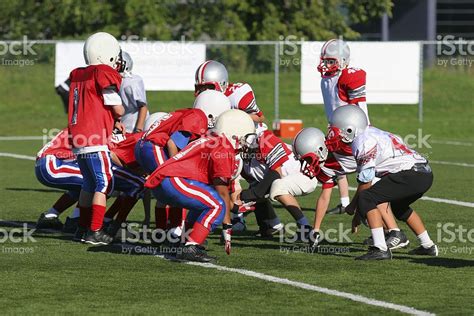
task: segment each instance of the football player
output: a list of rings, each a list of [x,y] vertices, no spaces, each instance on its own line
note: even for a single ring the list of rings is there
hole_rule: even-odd
[[[257,129],[257,136],[248,147],[249,151],[243,153],[244,159],[244,171],[246,178],[253,177],[256,184],[247,189],[242,191],[240,195],[240,200],[244,202],[263,200],[268,193],[271,200],[280,202],[294,218],[298,225],[299,232],[301,237],[308,236],[311,228],[307,218],[304,215],[295,197],[308,194],[312,192],[316,189],[317,183],[317,179],[309,179],[300,172],[300,164],[293,154],[288,145],[266,128],[266,124],[260,123]]]
[[[357,165],[351,149],[349,145],[338,141],[337,145],[328,144],[322,131],[313,127],[304,129],[298,133],[293,142],[293,150],[295,154],[301,162],[302,166],[302,172],[310,178],[316,178],[322,185],[322,190],[316,204],[316,211],[313,231],[311,232],[310,241],[311,246],[316,247],[320,240],[320,228],[324,217],[327,212],[331,196],[332,189],[336,184],[336,179],[340,176],[356,172]],[[386,229],[386,243],[390,250],[405,247],[410,243],[404,232],[400,230],[395,220],[388,203],[383,203],[377,207],[381,213]],[[380,179],[374,178],[373,183]],[[355,232],[358,224],[353,227]]]
[[[338,106],[349,104],[360,107],[368,117],[365,89],[366,81],[366,72],[361,69],[349,67],[350,55],[350,49],[345,41],[338,39],[331,39],[322,46],[320,58],[320,62],[317,68],[321,75],[321,89],[323,97],[327,119],[329,122],[333,112]],[[328,211],[328,213],[344,213],[344,209],[349,203],[349,195],[347,178],[343,175],[338,177],[338,184],[340,195],[340,204],[334,208]]]
[[[252,119],[242,111],[234,110],[228,110],[219,116],[212,134],[192,142],[179,153],[162,164],[147,180],[145,186],[153,189],[153,193],[156,198],[164,203],[189,210],[186,220],[186,227],[193,227],[188,237],[185,244],[177,254],[178,259],[184,260],[208,262],[212,260],[202,245],[210,233],[220,224],[224,223],[225,246],[226,252],[230,255],[230,245],[231,225],[230,214],[231,204],[229,190],[229,186],[236,167],[235,157],[247,137],[254,136],[255,128]]]
[[[109,244],[113,240],[101,230],[106,207],[106,195],[113,190],[112,164],[107,144],[112,134],[114,127],[124,133],[124,127],[119,121],[124,112],[119,92],[122,79],[117,70],[120,69],[120,55],[121,51],[118,41],[110,34],[103,32],[99,32],[89,36],[84,45],[84,58],[88,66],[74,69],[70,74],[70,86],[68,120],[68,127],[72,143],[73,151],[76,155],[83,178],[83,183],[79,199],[80,217],[79,226],[73,240],[83,240],[87,243],[94,244]]]
[[[119,92],[125,112],[121,120],[127,133],[142,132],[144,128],[145,121],[149,115],[147,104],[146,93],[144,83],[142,78],[132,72],[133,66],[133,61],[130,55],[126,52],[122,50],[122,64],[119,71],[123,79]]]
[[[239,109],[250,115],[253,120],[257,123],[263,122],[265,118],[262,111],[258,107],[254,93],[251,87],[248,83],[229,83],[227,68],[221,63],[213,60],[208,60],[199,66],[195,74],[195,96],[206,90],[214,90],[222,92],[229,98],[232,109]]]
[[[414,202],[420,198],[431,187],[433,180],[433,175],[427,160],[409,147],[397,136],[368,125],[367,117],[363,110],[357,107],[347,105],[337,108],[330,119],[330,128],[334,130],[332,142],[341,142],[350,144],[357,164],[357,179],[359,183],[357,191],[351,202],[345,210],[349,213],[357,212],[360,217],[366,218],[373,237],[373,246],[369,246],[368,254],[355,258],[359,260],[376,260],[391,259],[392,255],[385,242],[382,218],[376,207],[381,203],[390,202],[394,215],[400,220],[405,221],[416,235],[421,245],[408,253],[412,254],[438,256],[438,248],[430,238],[420,217],[410,206]],[[382,179],[372,186],[372,181],[376,176]]]

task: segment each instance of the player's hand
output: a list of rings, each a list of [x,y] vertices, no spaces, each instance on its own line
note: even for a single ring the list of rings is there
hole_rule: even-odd
[[[122,134],[125,134],[126,132],[126,130],[124,124],[119,121],[116,121],[114,127],[116,129]]]
[[[248,202],[244,202],[240,200],[238,200],[233,203],[236,205],[238,205],[239,209],[238,208],[238,213],[245,213],[255,211],[255,206],[256,202],[252,201]]]
[[[350,215],[354,215],[356,208],[355,204],[352,201],[350,204],[345,207],[345,212]]]
[[[359,227],[361,223],[361,219],[358,213],[356,213],[353,218],[352,221],[352,233],[356,234],[358,231],[358,227]]]
[[[319,243],[321,238],[320,233],[314,230],[311,230],[309,237],[309,243],[310,247],[314,248],[318,247]]]
[[[222,234],[222,238],[224,243],[225,251],[228,254],[226,255],[230,255],[231,251],[231,244],[232,228],[232,224],[223,224]]]

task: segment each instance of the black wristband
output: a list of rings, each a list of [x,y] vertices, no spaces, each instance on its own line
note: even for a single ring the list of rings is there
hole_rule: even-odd
[[[223,222],[223,230],[230,229],[232,228],[232,224],[224,224]]]

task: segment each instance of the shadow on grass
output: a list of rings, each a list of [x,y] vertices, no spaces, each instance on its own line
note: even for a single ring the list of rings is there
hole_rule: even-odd
[[[397,259],[404,259],[410,262],[418,264],[423,264],[429,266],[441,267],[450,268],[455,268],[474,267],[474,260],[455,258],[431,257],[422,257],[400,256],[396,256]]]
[[[42,189],[24,188],[5,188],[5,190],[10,191],[28,192],[32,192],[51,193],[62,193],[66,192],[64,190],[52,189]]]

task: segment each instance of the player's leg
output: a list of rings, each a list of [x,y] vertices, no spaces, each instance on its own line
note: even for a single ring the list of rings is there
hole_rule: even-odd
[[[256,237],[268,238],[272,238],[275,234],[283,230],[284,227],[277,215],[274,209],[272,203],[267,199],[256,201],[255,208],[255,214],[259,230],[256,235]]]
[[[226,212],[225,203],[213,187],[209,185],[194,181],[174,177],[172,178],[165,178],[158,187],[153,190],[155,197],[165,203],[178,207],[185,208],[189,210],[186,220],[186,224],[187,230],[192,224],[191,233],[187,236],[185,246],[178,254],[179,259],[198,261],[208,261],[212,260],[202,246],[207,237],[222,221]]]
[[[106,203],[107,195],[111,193],[113,189],[113,180],[112,165],[109,152],[101,152],[89,153],[85,159],[86,164],[89,170],[90,175],[93,177],[92,181],[94,185],[91,204],[91,219],[89,225],[89,230],[84,238],[86,243],[98,245],[108,244],[114,240],[101,230],[106,209]]]
[[[68,208],[76,203],[78,199],[78,195],[83,181],[77,162],[67,162],[58,159],[54,156],[50,155],[40,159],[36,162],[35,173],[38,180],[42,183],[50,187],[68,190],[68,192],[64,193],[47,212],[41,214],[37,224],[37,228],[50,228],[61,229],[63,225],[59,219],[59,215],[65,211]]]
[[[342,175],[337,178],[337,182],[339,190],[340,198],[340,203],[335,207],[327,211],[328,214],[341,214],[345,212],[345,208],[350,202],[349,191],[349,187],[347,177],[346,175]]]

